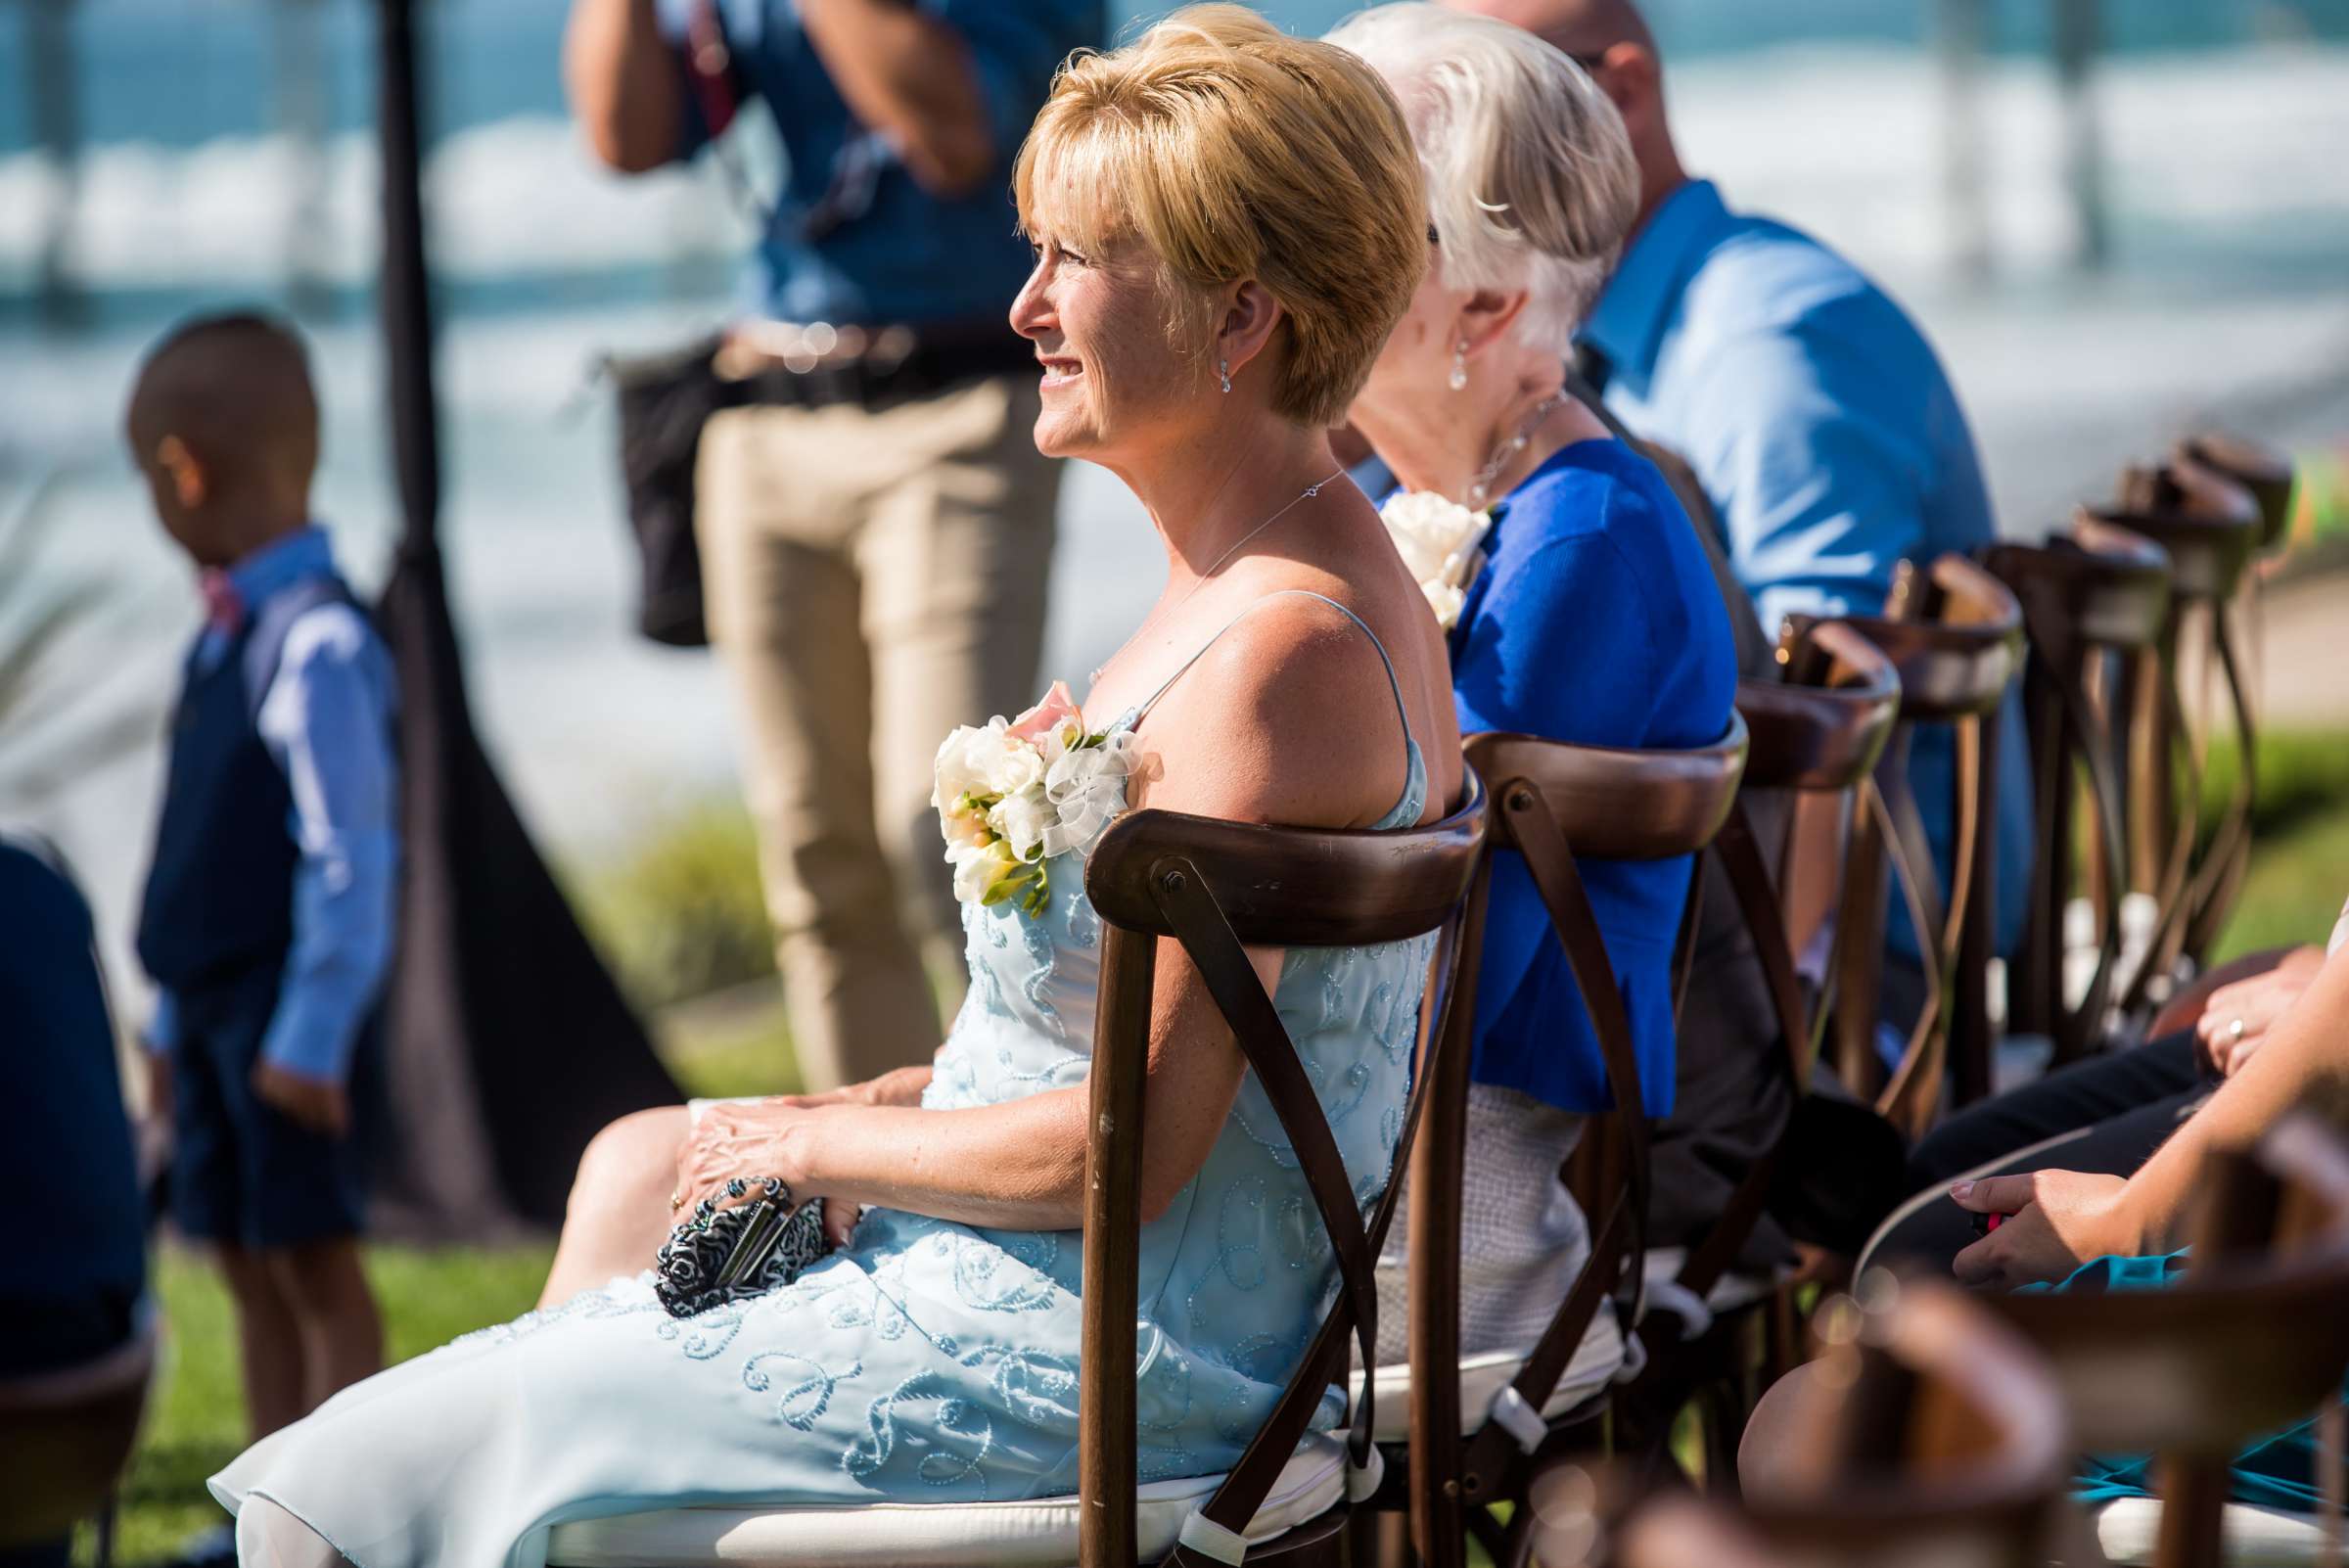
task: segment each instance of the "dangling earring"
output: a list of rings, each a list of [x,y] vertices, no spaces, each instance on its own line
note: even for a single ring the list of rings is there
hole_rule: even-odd
[[[1221,392],[1227,395],[1231,390],[1231,381],[1228,371],[1228,361],[1224,358],[1219,358],[1219,375]]]
[[[1456,344],[1453,361],[1449,378],[1449,385],[1451,391],[1458,392],[1464,389],[1468,381],[1465,359],[1468,344],[1463,340]]]

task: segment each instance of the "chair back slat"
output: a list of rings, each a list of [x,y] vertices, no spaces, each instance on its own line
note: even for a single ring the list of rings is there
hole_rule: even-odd
[[[1463,873],[1457,862],[1460,835],[1434,831],[1306,830],[1233,822],[1168,811],[1136,812],[1110,827],[1088,869],[1086,890],[1102,919],[1135,929],[1160,930],[1168,920],[1152,881],[1164,860],[1188,859],[1239,939],[1246,945],[1359,945],[1398,940],[1437,930],[1459,903]],[[1145,855],[1133,845],[1145,839],[1152,853]]]
[[[1778,650],[1782,680],[1740,682],[1735,704],[1748,728],[1749,744],[1743,788],[1831,792],[1848,788],[1874,766],[1899,716],[1903,688],[1897,669],[1878,646],[1839,621],[1814,623],[1805,636]]]
[[[2051,628],[2054,622],[2041,611],[2058,613],[2066,646],[2108,651],[2143,648],[2153,644],[2166,622],[2170,593],[2168,556],[2156,542],[2116,525],[2081,512],[2074,515],[2068,533],[2052,534],[2040,544],[1999,543],[1985,551],[1985,565],[2013,590],[2022,607],[2025,626],[2036,649],[2044,624]]]
[[[2226,1469],[2235,1452],[2261,1434],[2295,1423],[2339,1395],[2349,1355],[2349,1148],[2335,1130],[2301,1112],[2278,1124],[2254,1150],[2213,1156],[2198,1185],[2190,1266],[2178,1285],[2160,1290],[1999,1296],[1993,1306],[2049,1356],[2056,1371],[2079,1447],[2094,1453],[2153,1453],[2160,1456],[2165,1504],[2160,1561],[2170,1568],[2217,1560]]]
[[[2117,1004],[2123,1017],[2140,1020],[2185,951],[2199,956],[2213,936],[2248,855],[2254,724],[2231,637],[2234,602],[2262,533],[2259,506],[2247,488],[2183,454],[2165,465],[2124,469],[2114,503],[2087,514],[2155,541],[2171,559],[2172,594],[2166,624],[2152,649],[2123,655],[2115,685],[2112,719],[2125,727],[2129,890],[2153,899],[2154,921],[2133,972],[2123,976]],[[2217,721],[2207,703],[2189,716],[2181,685],[2184,654],[2190,645],[2225,674],[2232,725],[2246,762],[2208,848],[2196,854],[2204,756]]]
[[[1733,715],[1720,742],[1686,751],[1642,751],[1584,746],[1499,732],[1472,735],[1463,742],[1471,771],[1484,780],[1496,803],[1487,859],[1506,852],[1521,856],[1571,969],[1605,1067],[1615,1108],[1586,1131],[1583,1143],[1598,1150],[1595,1198],[1584,1192],[1593,1227],[1591,1256],[1509,1387],[1533,1410],[1544,1408],[1600,1306],[1617,1292],[1627,1322],[1636,1317],[1646,1220],[1648,1121],[1628,1013],[1577,863],[1581,858],[1656,859],[1700,853],[1719,831],[1734,801],[1748,746],[1743,722]],[[1436,1079],[1427,1136],[1411,1170],[1410,1281],[1412,1536],[1422,1562],[1440,1568],[1462,1562],[1468,1515],[1504,1497],[1527,1473],[1518,1440],[1489,1418],[1463,1443],[1458,1400],[1460,1199],[1464,1177],[1470,1009],[1461,1010],[1456,1050]],[[1465,930],[1481,938],[1489,865],[1472,896]],[[1472,949],[1461,960],[1472,976],[1480,955]]]
[[[2123,471],[2113,505],[2081,509],[2091,519],[2140,535],[2160,546],[2170,561],[2172,600],[2208,601],[2232,598],[2259,542],[2262,520],[2256,499],[2243,486],[2198,462],[2185,458],[2154,467],[2130,466]]]
[[[1964,1104],[1989,1092],[1993,1045],[1987,997],[1989,963],[1995,949],[1999,714],[2024,664],[2023,609],[2001,578],[1963,556],[1945,554],[1925,564],[1902,562],[1882,615],[1839,618],[1893,664],[1900,680],[1899,727],[1855,803],[1847,844],[1841,923],[1866,933],[1881,929],[1890,888],[1897,886],[1916,931],[1927,994],[1899,1062],[1887,1073],[1876,1052],[1876,1028],[1883,1009],[1881,944],[1854,940],[1839,944],[1832,982],[1836,1069],[1853,1090],[1873,1096],[1878,1110],[1915,1137],[1938,1109],[1946,1064],[1954,1065],[1957,1099]],[[1956,768],[1950,800],[1954,877],[1943,888],[1908,777],[1910,739],[1918,726],[1931,724],[1950,730]],[[1808,631],[1819,623],[1790,617],[1789,635]]]
[[[1741,720],[1734,721],[1719,743],[1682,751],[1641,750],[1565,744],[1526,735],[1485,731],[1465,742],[1469,761],[1495,791],[1497,847],[1513,847],[1512,824],[1525,820],[1526,801],[1511,797],[1510,786],[1538,795],[1548,818],[1581,857],[1646,861],[1687,854],[1718,832],[1742,776],[1748,738]]]
[[[1456,1027],[1448,1022],[1461,950],[1455,929],[1480,859],[1487,814],[1482,788],[1471,778],[1461,807],[1434,825],[1391,831],[1299,830],[1227,823],[1169,811],[1137,810],[1111,826],[1087,862],[1086,891],[1104,925],[1102,970],[1091,1070],[1083,1278],[1083,1345],[1080,1374],[1080,1561],[1087,1568],[1125,1568],[1135,1561],[1135,1352],[1143,1128],[1157,942],[1173,937],[1198,971],[1287,1133],[1336,1261],[1342,1287],[1269,1413],[1217,1492],[1199,1510],[1213,1526],[1243,1533],[1304,1435],[1329,1382],[1341,1381],[1349,1335],[1369,1342],[1376,1320],[1370,1267],[1392,1218],[1433,1068]],[[1319,946],[1400,941],[1433,934],[1439,938],[1421,1008],[1421,1059],[1383,1196],[1365,1224],[1324,1113],[1274,1004],[1248,959],[1244,945]],[[1365,1386],[1351,1455],[1364,1461],[1372,1395]],[[1193,1548],[1178,1545],[1169,1562],[1195,1563]]]
[[[2261,549],[2271,549],[2281,542],[2289,526],[2294,477],[2293,466],[2287,456],[2247,438],[2211,431],[2191,436],[2179,443],[2179,453],[2236,482],[2253,495],[2262,517]]]
[[[1777,651],[1785,681],[1741,683],[1736,703],[1753,736],[1745,781],[1752,788],[1849,798],[1873,769],[1897,718],[1901,688],[1890,662],[1872,643],[1839,622],[1820,622],[1787,634]],[[1713,847],[1748,930],[1782,1042],[1781,1065],[1790,1101],[1807,1091],[1822,1009],[1806,995],[1778,891],[1746,803],[1740,798]],[[1773,1149],[1755,1162],[1684,1261],[1675,1282],[1701,1299],[1740,1254],[1760,1216],[1784,1150]]]
[[[2119,897],[2128,839],[2128,800],[2121,784],[2126,763],[2095,690],[2110,655],[2152,648],[2166,623],[2166,558],[2157,544],[2116,527],[2082,516],[2069,534],[2036,545],[1999,543],[1984,554],[1989,571],[2013,587],[2030,638],[2025,703],[2035,788],[2035,852],[2027,929],[2010,989],[2009,1015],[2014,1027],[2050,1036],[2058,1063],[2078,1059],[2102,1036],[2120,944]],[[2099,937],[2088,985],[2076,1004],[2064,994],[2064,921],[2075,853],[2075,774],[2084,778],[2094,832],[2085,856]]]

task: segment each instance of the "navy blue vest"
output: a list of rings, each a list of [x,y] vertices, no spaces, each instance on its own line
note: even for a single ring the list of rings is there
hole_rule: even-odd
[[[257,714],[277,671],[287,634],[300,614],[325,603],[357,604],[339,577],[302,578],[271,596],[239,628],[226,652],[207,671],[191,671],[174,715],[165,796],[136,938],[138,957],[155,983],[184,994],[281,969],[293,938],[293,884],[300,853],[292,831],[291,787],[257,731]]]

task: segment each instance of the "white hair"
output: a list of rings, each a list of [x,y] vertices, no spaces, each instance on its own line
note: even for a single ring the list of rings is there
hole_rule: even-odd
[[[1567,353],[1636,215],[1640,176],[1627,132],[1614,106],[1579,66],[1554,47],[1517,25],[1421,3],[1396,3],[1358,13],[1327,34],[1327,40],[1361,56],[1385,78],[1404,108],[1424,171],[1442,281],[1453,289],[1528,292],[1517,334],[1526,343]]]

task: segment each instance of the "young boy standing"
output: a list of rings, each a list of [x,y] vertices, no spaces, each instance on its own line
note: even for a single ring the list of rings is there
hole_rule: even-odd
[[[336,570],[326,533],[310,520],[309,491],[319,452],[319,417],[302,345],[289,328],[254,314],[201,319],[171,333],[142,365],[128,407],[125,432],[164,530],[198,567],[208,617],[190,653],[172,725],[168,780],[137,937],[138,954],[161,993],[149,1035],[157,1106],[168,1106],[174,1130],[173,1217],[186,1236],[213,1247],[236,1307],[252,1437],[265,1437],[381,1365],[381,1325],[360,1263],[363,1175],[351,1085],[373,1052],[372,1023],[392,953],[397,851],[392,672],[388,653]]]

